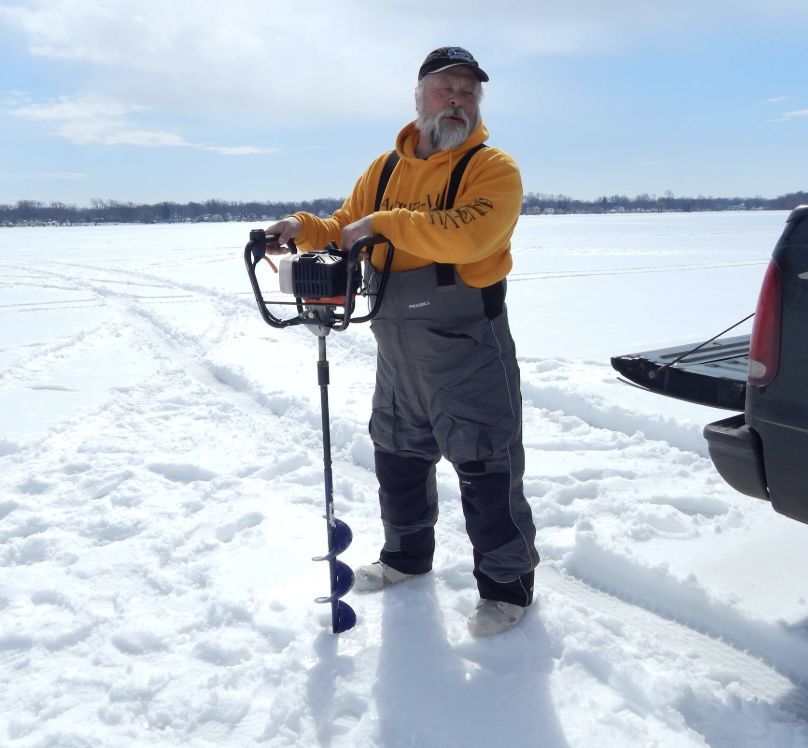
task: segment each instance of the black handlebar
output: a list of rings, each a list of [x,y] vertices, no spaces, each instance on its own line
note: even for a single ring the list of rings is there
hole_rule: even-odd
[[[394,251],[393,245],[382,235],[373,235],[361,237],[349,249],[346,260],[346,286],[343,303],[335,303],[334,299],[322,302],[294,297],[298,313],[295,317],[281,319],[270,312],[256,277],[256,267],[266,256],[268,246],[277,246],[278,234],[267,234],[262,228],[250,231],[250,240],[245,247],[244,254],[245,265],[261,316],[267,324],[275,328],[302,324],[326,326],[338,331],[345,330],[351,321],[359,323],[372,319],[379,310],[385,289]],[[387,253],[372,308],[367,315],[351,319],[354,305],[352,284],[353,272],[360,262],[360,255],[365,248],[371,250],[376,244],[387,243]],[[318,313],[315,307],[327,307],[332,309],[337,306],[343,306],[343,313],[333,312],[327,316]],[[289,240],[286,245],[293,254],[298,251],[293,240]]]

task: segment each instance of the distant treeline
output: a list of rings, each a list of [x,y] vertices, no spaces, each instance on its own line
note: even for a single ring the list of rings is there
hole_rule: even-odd
[[[310,201],[294,202],[243,202],[216,200],[184,203],[166,202],[151,204],[126,203],[113,200],[93,199],[89,207],[78,207],[58,202],[47,203],[33,200],[22,200],[13,205],[0,205],[0,226],[55,224],[208,222],[237,221],[269,221],[301,210],[324,216],[329,215],[344,203],[342,198],[321,198]],[[789,210],[801,204],[808,204],[808,192],[791,193],[774,198],[753,197],[739,198],[703,197],[677,197],[668,191],[662,196],[643,194],[632,198],[622,195],[604,196],[593,201],[580,200],[564,195],[544,194],[528,192],[523,199],[522,214],[565,214],[642,212],[684,212],[740,210]]]
[[[790,210],[799,205],[808,203],[808,192],[789,193],[775,198],[751,197],[740,198],[706,197],[676,197],[672,192],[667,192],[662,196],[642,194],[632,198],[622,195],[604,196],[592,201],[579,200],[563,195],[527,193],[523,200],[522,214],[563,213],[664,212],[683,212],[745,210]]]
[[[344,203],[342,199],[332,198],[323,198],[311,201],[293,202],[239,202],[210,199],[204,202],[179,203],[175,202],[161,202],[153,204],[138,204],[113,200],[93,199],[89,207],[79,207],[59,202],[43,202],[31,200],[22,200],[13,205],[0,205],[0,225],[27,225],[43,223],[72,224],[101,223],[148,223],[246,221],[269,220],[298,211],[306,211],[321,215],[329,215]]]

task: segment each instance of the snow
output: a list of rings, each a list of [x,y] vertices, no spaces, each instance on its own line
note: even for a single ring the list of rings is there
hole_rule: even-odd
[[[507,303],[522,368],[527,465],[525,484],[539,532],[536,601],[518,629],[489,640],[471,640],[464,626],[477,597],[454,473],[439,465],[440,514],[434,574],[376,595],[348,593],[359,622],[349,633],[331,635],[329,607],[312,602],[329,588],[326,566],[310,561],[326,549],[316,338],[304,328],[270,329],[258,316],[241,259],[249,224],[7,228],[0,233],[0,740],[3,746],[548,746],[808,746],[808,589],[802,564],[808,528],[725,486],[708,459],[701,428],[726,413],[649,394],[621,383],[609,364],[609,356],[707,338],[752,312],[766,263],[787,213],[742,213],[522,217],[517,229]],[[373,381],[374,343],[366,325],[327,338],[336,512],[354,531],[354,541],[341,558],[354,567],[375,558],[382,538],[367,425]]]

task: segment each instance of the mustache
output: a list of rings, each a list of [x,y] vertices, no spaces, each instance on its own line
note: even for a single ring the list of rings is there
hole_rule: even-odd
[[[461,120],[466,127],[468,127],[470,123],[469,117],[468,117],[463,109],[459,107],[454,107],[448,106],[438,114],[438,119],[450,118],[456,118]]]

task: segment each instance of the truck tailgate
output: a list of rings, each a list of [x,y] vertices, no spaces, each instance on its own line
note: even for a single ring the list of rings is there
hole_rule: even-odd
[[[703,405],[735,411],[743,411],[745,406],[746,386],[750,335],[744,335],[711,342],[690,353],[699,344],[695,343],[650,351],[611,357],[611,365],[626,379],[641,387],[657,393]]]

